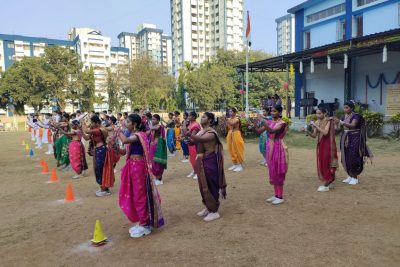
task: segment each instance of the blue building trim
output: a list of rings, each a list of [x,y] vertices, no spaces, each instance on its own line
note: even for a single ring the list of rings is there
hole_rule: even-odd
[[[346,25],[345,34],[345,39],[348,40],[352,38],[352,11],[353,1],[351,0],[346,0],[346,10],[345,21]]]
[[[353,16],[356,16],[368,11],[385,6],[400,2],[400,0],[389,0],[384,2],[376,4],[375,4],[371,6],[366,7],[356,10],[353,12],[352,13]]]
[[[33,57],[34,55],[34,49],[32,41],[30,44],[30,56]]]
[[[31,37],[19,35],[0,34],[0,40],[9,41],[20,41],[32,43],[45,43],[49,45],[58,45],[69,46],[73,46],[73,42],[68,40],[51,39],[47,38],[37,37]]]
[[[303,9],[298,12],[296,12],[295,17],[295,52],[298,52],[303,50],[303,44],[304,46],[303,38],[304,20],[304,9]]]
[[[294,93],[295,99],[295,115],[296,117],[300,117],[300,107],[301,93],[301,89],[303,85],[303,74],[299,74],[298,69],[295,73],[295,89]]]
[[[14,60],[10,59],[10,57],[12,58],[15,54],[15,45],[14,41],[7,40],[3,40],[4,54],[4,58],[5,70],[7,70],[14,62]],[[10,48],[9,45],[13,44],[14,48]]]
[[[129,48],[121,47],[111,47],[111,52],[122,52],[129,53]]]

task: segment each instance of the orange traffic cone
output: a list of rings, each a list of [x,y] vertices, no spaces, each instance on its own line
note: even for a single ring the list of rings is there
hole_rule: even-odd
[[[42,168],[45,163],[43,159],[41,159],[40,161],[40,165]]]
[[[49,172],[48,168],[48,164],[44,162],[42,172],[40,173],[44,174],[48,174]]]
[[[53,167],[52,169],[52,173],[51,178],[49,182],[52,183],[58,182],[58,176],[57,178],[56,168]]]
[[[71,202],[75,200],[74,197],[72,189],[72,185],[69,183],[67,186],[65,200],[64,198],[65,202]]]

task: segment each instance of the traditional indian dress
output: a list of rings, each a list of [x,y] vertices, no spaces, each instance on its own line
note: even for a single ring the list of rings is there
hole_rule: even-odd
[[[325,119],[320,123],[319,128],[325,129],[327,123],[330,123],[329,131],[327,135],[323,135],[320,131],[317,135],[317,147],[316,151],[317,163],[317,171],[319,179],[328,185],[334,181],[335,177],[335,173],[338,167],[338,160],[336,144],[335,135],[335,124],[333,119]]]
[[[219,197],[220,189],[225,198],[227,185],[226,183],[224,171],[223,150],[222,144],[215,130],[210,129],[201,134],[211,133],[215,135],[215,146],[211,148],[210,146],[214,145],[214,142],[202,143],[197,143],[197,156],[196,160],[195,171],[198,176],[198,182],[203,204],[204,204],[209,212],[217,212],[220,206]]]
[[[176,148],[175,132],[174,127],[175,129],[175,124],[173,120],[170,120],[167,124],[167,139],[166,137],[167,145],[168,149],[171,154],[175,152]]]
[[[133,224],[138,222],[143,226],[151,226],[155,228],[158,228],[164,225],[164,221],[161,209],[161,200],[157,188],[154,183],[154,178],[151,169],[151,162],[149,156],[147,137],[145,133],[135,133],[139,140],[140,141],[126,145],[126,163],[121,172],[121,182],[119,196],[119,205],[122,211]],[[131,158],[131,155],[143,155],[143,157],[139,159],[135,159]]]
[[[181,127],[176,125],[174,129],[175,139],[176,140],[175,143],[176,150],[181,150],[181,143],[179,139],[179,137],[181,134]]]
[[[184,128],[188,129],[187,128],[188,124],[187,120],[184,120],[182,124],[186,126],[181,130],[181,139],[180,141],[183,154],[184,158],[187,158],[189,155],[189,151],[188,144],[184,136],[185,136]]]
[[[268,138],[268,133],[269,132],[265,131],[264,132],[260,134],[259,139],[259,149],[261,156],[262,154],[265,159],[266,153],[265,155],[266,149],[266,142]],[[257,122],[257,126],[259,127],[264,125],[266,120],[264,119],[262,119]],[[269,115],[269,117],[267,117],[267,120],[271,120],[272,119]]]
[[[55,152],[56,158],[60,165],[68,165],[70,164],[69,155],[68,151],[69,149],[70,138],[69,138],[65,135],[62,134],[55,142]],[[71,130],[70,129],[69,125],[68,128],[65,130],[67,131]]]
[[[373,156],[366,143],[367,136],[366,131],[366,127],[364,118],[360,114],[352,113],[348,116],[344,116],[340,119],[343,121],[350,124],[355,120],[357,121],[356,127],[352,129],[345,128],[341,136],[340,142],[341,156],[341,161],[344,168],[350,177],[356,178],[362,173],[364,166],[364,161],[367,157],[372,158]]]
[[[117,141],[117,137],[119,133],[119,131],[117,131],[113,130],[112,132],[110,141],[107,144],[107,150],[103,168],[102,184],[102,188],[109,188],[114,186],[115,178],[114,168],[120,159],[120,156]]]
[[[167,167],[167,152],[165,148],[165,129],[161,124],[159,130],[155,131],[151,131],[149,138],[149,145],[150,143],[149,152],[149,158],[152,164],[152,172],[155,177],[162,178],[164,171]]]
[[[92,129],[91,142],[93,142],[93,145],[95,149],[93,157],[93,163],[96,180],[97,184],[101,186],[103,190],[107,188],[102,186],[103,184],[103,174],[105,161],[107,152],[106,141],[103,133],[101,129],[99,128],[94,128],[96,129]],[[100,142],[104,143],[103,144],[102,146],[96,147],[96,144]]]
[[[188,143],[189,156],[189,160],[192,166],[193,170],[195,170],[196,160],[197,153],[196,150],[196,145],[194,144]],[[199,132],[201,129],[201,128],[200,124],[195,121],[194,122],[190,122],[188,126],[188,132],[191,134],[195,132]]]
[[[228,148],[231,158],[232,161],[234,165],[241,164],[243,163],[244,159],[244,141],[239,127],[236,129],[231,126],[228,124],[227,142]],[[236,122],[240,125],[240,121]],[[233,119],[228,119],[231,120]]]
[[[85,150],[84,145],[81,140],[82,139],[82,135],[80,131],[79,130],[75,132],[79,140],[72,140],[69,145],[69,160],[71,164],[72,169],[78,174],[82,174],[83,171],[88,169],[88,167],[85,154]]]
[[[282,128],[279,132],[269,133],[269,134],[266,146],[266,158],[268,166],[269,178],[270,184],[277,186],[283,186],[288,168],[288,151],[283,139],[286,134],[287,130],[287,126],[284,121],[278,122],[271,120],[266,122],[273,130],[278,124],[282,124]]]

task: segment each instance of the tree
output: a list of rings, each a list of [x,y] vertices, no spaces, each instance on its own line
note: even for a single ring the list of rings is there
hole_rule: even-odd
[[[52,99],[53,94],[52,89],[57,81],[57,79],[53,73],[47,71],[45,62],[43,58],[33,57],[25,58],[19,62],[15,62],[3,75],[0,89],[0,93],[2,96],[2,103],[4,103],[6,99],[11,99],[19,106],[26,104],[32,106],[37,113],[43,108],[45,104],[49,104]]]
[[[89,111],[93,110],[93,105],[96,99],[95,98],[95,81],[94,72],[92,67],[89,68],[80,73],[79,78],[79,86],[80,90],[79,93],[80,105],[81,109],[85,111]]]
[[[59,108],[64,109],[66,104],[66,100],[75,100],[79,94],[80,90],[78,80],[82,69],[82,65],[78,59],[78,55],[71,49],[58,46],[47,46],[45,49],[44,59],[45,63],[45,70],[48,72],[53,74],[56,78],[51,90]]]
[[[154,110],[159,110],[161,108],[162,99],[170,103],[174,101],[173,92],[175,89],[175,82],[172,76],[164,74],[161,66],[148,57],[144,56],[132,62],[131,65],[129,77],[130,90],[131,108],[143,108]]]
[[[118,65],[111,68],[107,68],[105,74],[106,78],[106,82],[104,84],[104,88],[108,95],[108,103],[109,109],[116,110],[122,110],[126,105],[129,98],[130,87],[129,80],[129,66],[126,64],[122,65]]]

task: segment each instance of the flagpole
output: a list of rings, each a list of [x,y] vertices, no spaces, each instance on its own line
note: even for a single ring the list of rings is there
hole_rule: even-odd
[[[249,42],[250,24],[249,11],[247,11],[247,20],[246,39],[246,118],[249,118],[249,89],[248,64]]]
[[[249,88],[248,65],[248,58],[249,42],[247,39],[246,46],[246,116],[248,119],[249,115]]]

